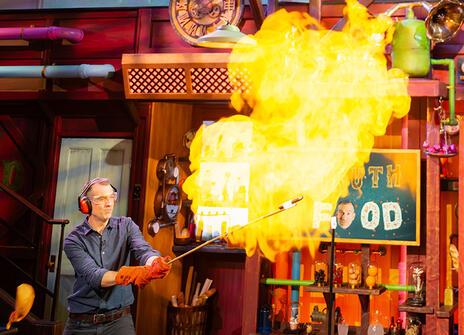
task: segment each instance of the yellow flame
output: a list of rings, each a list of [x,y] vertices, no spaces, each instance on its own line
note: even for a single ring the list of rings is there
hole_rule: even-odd
[[[232,179],[237,183],[239,173],[229,164],[233,163],[249,177],[249,185],[242,187],[250,220],[272,211],[281,203],[302,194],[305,199],[296,207],[231,234],[230,238],[232,242],[244,247],[249,255],[259,247],[266,257],[273,260],[277,253],[307,246],[314,251],[322,232],[327,233],[328,224],[338,198],[347,194],[352,168],[367,161],[376,136],[383,135],[392,116],[403,117],[409,111],[410,99],[407,93],[407,76],[397,69],[388,70],[384,50],[391,39],[392,23],[388,17],[382,16],[375,18],[369,16],[365,7],[353,0],[347,0],[345,11],[347,23],[341,32],[327,30],[306,13],[288,12],[283,9],[266,18],[260,30],[255,34],[256,46],[233,48],[229,65],[230,81],[242,87],[231,96],[232,105],[238,111],[252,108],[251,116],[237,115],[200,129],[192,143],[190,157],[192,174],[182,187],[193,201],[192,206],[195,212],[199,206],[222,206],[243,207],[243,197],[237,202],[231,201],[223,190],[228,187],[224,178],[236,174]],[[219,171],[221,165],[216,163],[224,163],[227,173]]]

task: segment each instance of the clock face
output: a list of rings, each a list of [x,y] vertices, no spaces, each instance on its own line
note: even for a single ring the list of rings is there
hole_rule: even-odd
[[[169,221],[175,221],[177,215],[180,210],[181,204],[181,202],[180,191],[178,187],[174,185],[173,185],[168,188],[165,199],[165,214]]]
[[[217,27],[226,23],[237,25],[241,17],[243,9],[243,5],[242,0],[170,0],[169,9],[170,21],[178,35],[187,42],[193,45],[197,45],[197,39],[216,30]]]

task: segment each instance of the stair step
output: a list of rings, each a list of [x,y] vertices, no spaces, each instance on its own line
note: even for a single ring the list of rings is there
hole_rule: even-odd
[[[37,255],[37,253],[36,248],[35,248],[31,246],[26,246],[0,245],[0,254],[7,257],[17,259],[35,259]]]

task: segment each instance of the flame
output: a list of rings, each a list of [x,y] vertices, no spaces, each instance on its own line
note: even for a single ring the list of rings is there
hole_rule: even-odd
[[[327,30],[306,13],[288,12],[283,9],[266,18],[260,30],[254,36],[256,47],[235,47],[230,57],[229,70],[231,83],[243,87],[232,95],[231,102],[237,111],[252,109],[250,116],[237,115],[200,128],[192,144],[190,156],[192,174],[182,186],[192,201],[192,208],[196,213],[203,205],[215,215],[228,215],[224,212],[216,213],[211,209],[230,207],[247,208],[247,214],[240,217],[253,219],[276,209],[279,204],[300,195],[305,199],[294,208],[229,235],[230,241],[245,248],[249,256],[259,247],[266,257],[273,261],[277,253],[307,246],[312,250],[316,248],[321,236],[327,232],[337,199],[347,193],[353,169],[367,161],[374,142],[374,137],[383,135],[392,117],[400,118],[407,114],[410,106],[410,98],[407,93],[407,76],[398,69],[388,69],[384,51],[392,36],[392,21],[386,16],[370,17],[365,7],[353,0],[348,0],[344,11],[347,22],[342,32]],[[230,189],[241,194],[232,200],[227,195]]]

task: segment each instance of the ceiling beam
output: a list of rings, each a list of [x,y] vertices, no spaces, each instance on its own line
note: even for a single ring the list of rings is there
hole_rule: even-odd
[[[279,1],[277,0],[268,0],[268,5],[267,3],[266,11],[267,15],[270,15],[278,10],[279,10]]]
[[[253,16],[257,30],[259,30],[260,29],[265,17],[264,9],[262,5],[261,0],[250,0],[250,6]]]
[[[321,0],[310,0],[309,3],[309,14],[318,21],[320,22],[321,20],[322,14],[321,16],[322,7]]]

